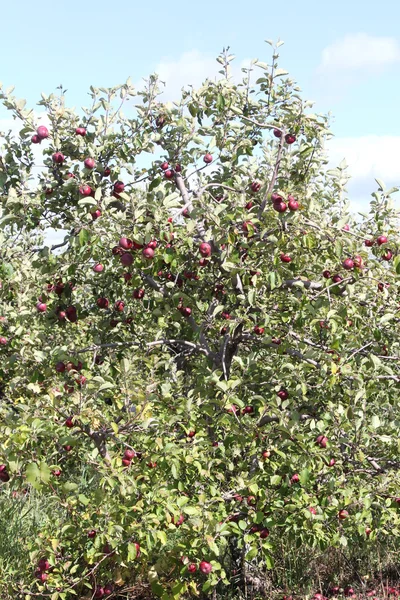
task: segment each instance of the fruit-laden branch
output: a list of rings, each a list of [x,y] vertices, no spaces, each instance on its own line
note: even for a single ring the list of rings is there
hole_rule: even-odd
[[[269,199],[275,184],[279,170],[284,142],[285,142],[285,132],[283,129],[280,139],[279,143],[277,156],[272,176],[265,195],[263,200],[260,206],[257,217],[260,219],[265,209],[268,199]]]
[[[176,345],[186,347],[196,352],[199,352],[209,357],[213,354],[207,347],[184,340],[180,339],[159,339],[145,344],[145,347],[149,348],[162,345],[171,346]],[[117,342],[105,344],[93,345],[71,352],[74,354],[78,354],[95,351],[101,348],[112,348],[133,346],[142,347],[141,343],[129,341],[131,342]]]

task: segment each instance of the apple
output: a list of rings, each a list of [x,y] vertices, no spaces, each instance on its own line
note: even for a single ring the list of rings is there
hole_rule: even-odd
[[[31,140],[33,144],[37,144],[41,143],[42,139],[43,138],[41,138],[36,134],[34,134],[31,138]]]
[[[331,277],[333,278],[331,278],[334,283],[340,283],[342,281],[342,277],[338,274],[336,274]]]
[[[7,466],[3,464],[1,464],[0,467],[0,481],[4,482],[5,483],[9,481],[10,479],[10,477],[7,471]]]
[[[126,448],[124,452],[124,458],[128,460],[132,460],[136,455],[136,453],[134,450],[127,448]]]
[[[104,297],[99,297],[96,302],[98,307],[103,309],[107,309],[109,305],[109,301],[108,299]]]
[[[322,274],[324,278],[329,279],[331,278],[331,274],[329,270],[324,270]]]
[[[132,265],[134,259],[133,258],[132,254],[125,252],[120,256],[120,260],[123,266],[124,266],[128,267]]]
[[[171,522],[177,527],[178,527],[183,524],[184,520],[184,515],[181,514],[179,517],[179,518],[175,524],[175,519],[176,518],[172,517]]]
[[[254,407],[249,405],[247,406],[245,406],[242,410],[242,414],[250,414],[254,413]]]
[[[256,500],[255,496],[248,496],[246,502],[247,500],[247,505],[251,506],[255,506],[256,504]]]
[[[282,136],[282,131],[279,129],[275,128],[273,131],[274,136],[278,138],[281,138]]]
[[[210,574],[212,570],[212,566],[209,562],[205,561],[201,561],[199,567],[202,573],[206,574],[206,575]]]
[[[43,126],[39,126],[36,131],[37,136],[42,140],[43,139],[45,139],[49,137],[49,132],[47,128],[48,127],[41,125]]]
[[[212,444],[213,447],[219,447],[219,443],[218,441],[214,441]]]
[[[68,306],[65,310],[66,316],[71,322],[76,322],[77,320],[77,310],[75,306],[71,305],[72,306]]]
[[[76,136],[77,135],[82,136],[82,137],[86,136],[86,129],[83,127],[79,127],[75,129]]]
[[[340,520],[345,520],[349,515],[348,511],[344,509],[343,509],[339,511],[338,516]]]
[[[201,258],[199,261],[199,266],[204,267],[206,267],[208,264],[208,260],[207,262],[206,258]]]
[[[183,307],[181,311],[181,314],[186,317],[189,317],[192,313],[192,309],[189,307]]]
[[[110,176],[111,173],[111,169],[109,167],[105,167],[103,172],[103,176],[106,177]]]
[[[164,171],[164,175],[166,179],[172,179],[174,177],[174,173],[173,170],[169,169],[168,169]]]
[[[380,235],[376,240],[376,241],[379,246],[387,243],[388,242],[388,238],[384,235]]]
[[[211,245],[207,242],[202,242],[199,246],[199,251],[202,256],[203,257],[207,257],[211,256],[212,250],[212,249]]]
[[[322,448],[326,448],[328,439],[326,436],[320,435],[316,438],[316,443]]]
[[[262,528],[260,532],[260,538],[262,539],[266,539],[269,535],[270,532],[269,531],[267,528]]]
[[[367,247],[372,247],[374,245],[374,241],[369,239],[367,239],[364,241],[364,245]]]
[[[165,162],[162,162],[160,166],[161,166],[161,169],[165,171],[168,170],[169,166],[169,163],[167,161],[163,161]]]
[[[210,153],[206,153],[203,158],[204,163],[209,164],[213,161],[213,158],[211,154]]]
[[[275,337],[271,339],[271,341],[273,344],[280,345],[282,342],[282,340],[278,338],[275,338]]]
[[[93,266],[93,271],[97,273],[100,273],[104,270],[104,266],[101,264],[99,263]]]
[[[281,253],[280,258],[281,261],[285,263],[290,263],[292,259],[291,258],[290,256],[284,253]]]
[[[164,115],[159,115],[156,119],[155,123],[157,128],[161,128],[165,125],[166,121],[166,119]]]
[[[88,538],[92,539],[96,537],[97,531],[93,529],[91,530],[89,530],[87,534]]]
[[[8,339],[3,336],[0,336],[0,345],[7,345],[8,341]]]
[[[46,582],[48,579],[48,574],[44,572],[38,571],[37,570],[36,577],[37,579],[42,582]]]
[[[95,164],[95,160],[92,158],[89,157],[84,160],[84,164],[85,168],[86,168],[90,170],[94,168],[96,163]]]
[[[145,290],[143,289],[135,289],[133,292],[132,297],[135,299],[141,299],[143,298],[145,294]]]
[[[361,269],[363,268],[363,260],[361,256],[360,255],[356,255],[353,257],[354,267]]]
[[[285,135],[285,139],[286,143],[290,145],[294,143],[296,140],[296,136],[293,134],[288,133],[288,134]]]
[[[386,261],[390,261],[393,255],[392,251],[388,249],[388,251],[387,249],[383,255],[382,254],[382,259]]]
[[[141,553],[140,550],[140,544],[138,542],[134,542],[133,545],[135,546],[136,552],[136,558],[139,558]]]
[[[99,218],[102,214],[101,210],[100,209],[96,209],[95,211],[91,213],[92,219],[95,220]]]
[[[295,473],[297,474],[292,475],[291,480],[290,480],[292,484],[298,483],[300,481],[300,477],[299,474]]]
[[[157,246],[157,242],[156,240],[152,240],[147,244],[146,245],[147,248],[152,248],[154,250]]]
[[[274,202],[273,205],[273,209],[278,212],[281,213],[285,212],[287,209],[287,205],[284,201],[280,201],[278,202]]]
[[[42,302],[38,302],[36,305],[36,308],[38,312],[46,312],[47,308],[47,306],[46,304]]]
[[[289,398],[289,394],[287,390],[285,389],[281,389],[277,394],[280,399],[283,400],[287,400]]]
[[[253,330],[253,332],[257,335],[263,335],[265,330],[264,328],[259,326],[255,326]]]
[[[66,312],[62,310],[57,310],[57,316],[60,321],[61,321],[65,320],[66,316]]]
[[[346,258],[342,263],[343,268],[347,270],[352,270],[354,267],[354,261],[350,258]]]
[[[53,162],[57,164],[62,164],[65,160],[65,156],[59,151],[54,153],[53,152],[52,158]]]
[[[253,203],[254,202],[250,201],[246,203],[245,207],[248,211],[249,210],[253,207]]]
[[[38,561],[37,568],[41,571],[45,571],[49,570],[51,565],[50,564],[47,558],[42,558]]]
[[[181,172],[182,170],[182,168],[180,164],[178,162],[175,166],[175,172]]]
[[[194,563],[190,563],[187,568],[189,573],[195,573],[197,571],[197,567]]]
[[[119,194],[123,192],[125,187],[125,184],[121,181],[116,181],[114,184],[113,190],[115,194]]]
[[[257,181],[253,181],[251,184],[251,191],[255,193],[259,192],[261,188],[261,183],[260,183]]]
[[[86,184],[79,186],[79,193],[83,196],[87,197],[91,195],[92,194],[92,190],[90,186]]]
[[[145,259],[150,260],[154,258],[154,254],[155,254],[153,249],[149,247],[147,247],[143,249],[142,254]]]
[[[131,460],[126,458],[122,458],[122,462],[123,466],[128,467],[130,466],[131,462]]]
[[[93,597],[97,599],[103,598],[104,594],[105,596],[104,588],[99,586],[95,588],[93,592]]]
[[[264,452],[263,450],[262,457],[264,459],[269,459],[271,454],[270,450],[265,450]]]
[[[293,196],[289,195],[288,198],[288,207],[290,211],[294,211],[293,212],[298,210],[300,205],[299,204],[299,203]]]
[[[105,595],[109,595],[113,593],[114,591],[114,585],[110,582],[111,583],[107,583],[104,587],[104,591]]]
[[[72,417],[68,417],[65,422],[66,423],[64,423],[67,428],[73,428],[74,426],[73,419]]]
[[[365,532],[368,537],[371,534],[372,530],[370,527],[366,527]]]
[[[114,310],[118,311],[119,312],[123,312],[125,307],[125,305],[124,301],[120,300],[117,300],[114,305]]]

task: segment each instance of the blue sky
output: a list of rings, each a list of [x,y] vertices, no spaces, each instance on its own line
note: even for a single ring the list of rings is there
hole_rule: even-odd
[[[271,48],[263,42],[267,39],[286,41],[280,49],[280,63],[300,85],[305,97],[316,101],[316,112],[333,112],[332,130],[337,137],[332,146],[332,161],[338,161],[346,155],[355,179],[351,187],[355,202],[362,202],[374,189],[373,177],[380,177],[390,184],[400,183],[400,160],[394,160],[393,154],[399,154],[400,130],[399,106],[400,90],[400,3],[390,0],[373,1],[339,0],[330,3],[316,0],[275,2],[256,0],[245,2],[226,0],[191,2],[181,0],[140,2],[136,0],[65,2],[20,0],[2,5],[2,33],[0,40],[2,67],[0,78],[5,86],[16,85],[15,95],[26,98],[32,106],[40,97],[40,92],[52,92],[61,82],[68,90],[67,99],[72,106],[85,104],[88,85],[107,86],[123,82],[130,75],[135,83],[151,72],[157,71],[168,80],[171,90],[176,91],[185,83],[198,83],[218,67],[214,61],[223,46],[230,46],[239,63],[253,57],[268,62]],[[0,107],[0,119],[5,116]]]

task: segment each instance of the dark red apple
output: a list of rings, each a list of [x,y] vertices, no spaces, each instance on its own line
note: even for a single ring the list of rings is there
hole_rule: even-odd
[[[72,417],[68,417],[64,423],[67,428],[73,428],[74,426],[73,418]]]
[[[253,332],[257,335],[263,335],[265,330],[264,328],[259,326],[255,326],[253,330]]]
[[[53,152],[52,159],[55,164],[62,164],[65,160],[65,156],[59,151],[54,153]]]
[[[103,176],[106,177],[110,176],[111,173],[111,169],[109,167],[105,167],[103,172]]]
[[[281,138],[282,136],[282,131],[279,129],[275,128],[273,131],[274,136],[278,138]]]
[[[379,246],[387,243],[388,242],[388,238],[384,235],[380,235],[376,240],[376,241]]]
[[[36,132],[38,136],[41,140],[49,137],[49,132],[47,128],[47,127],[42,125],[37,128]]]
[[[174,175],[174,171],[170,169],[168,169],[164,171],[164,175],[166,179],[172,179]]]
[[[93,271],[97,273],[101,273],[104,269],[104,266],[101,264],[97,264],[93,266]]]
[[[209,562],[205,561],[201,561],[199,567],[202,573],[206,574],[207,575],[211,573],[212,571],[212,566]]]
[[[41,138],[36,134],[34,134],[31,138],[31,140],[33,144],[37,144],[41,143],[42,139],[43,138]]]
[[[279,213],[282,213],[286,211],[287,209],[287,205],[285,202],[281,201],[279,202],[274,202],[273,205],[273,209]]]
[[[42,302],[38,302],[36,305],[36,308],[38,312],[46,312],[47,308],[47,306],[46,304]]]
[[[113,189],[116,194],[119,194],[123,192],[125,187],[125,184],[121,181],[116,181],[114,184],[114,185]]]
[[[207,242],[202,242],[199,247],[199,251],[200,253],[203,257],[207,257],[211,256],[212,250],[212,249],[211,245]]]
[[[162,165],[160,165],[162,170],[166,171],[169,167],[169,165],[167,161],[165,161],[160,164]]]
[[[82,136],[82,137],[86,136],[86,129],[83,127],[77,127],[75,130],[76,135]]]
[[[388,251],[387,249],[383,255],[382,254],[382,259],[386,261],[390,261],[393,255],[392,251],[388,249]]]
[[[120,260],[123,266],[124,266],[128,267],[132,265],[134,259],[133,258],[132,254],[125,252],[120,256]]]
[[[96,302],[98,307],[102,309],[107,309],[109,305],[109,301],[108,299],[104,297],[99,297]]]
[[[364,245],[367,247],[372,247],[374,245],[374,241],[369,239],[367,239],[364,241]]]
[[[352,270],[354,267],[354,261],[350,258],[345,258],[342,263],[342,267],[347,270]]]
[[[187,567],[189,573],[195,573],[197,571],[197,567],[194,563],[190,563]]]
[[[95,211],[91,213],[92,219],[95,220],[99,218],[102,214],[101,210],[100,209],[96,209]]]
[[[143,289],[135,289],[133,292],[132,297],[135,299],[141,299],[143,298],[145,294],[145,290]]]
[[[345,520],[349,515],[348,511],[344,509],[343,509],[339,511],[338,516],[340,520]]]
[[[259,192],[261,188],[261,183],[257,181],[253,181],[251,184],[251,191],[255,193]]]
[[[95,160],[92,158],[89,157],[84,160],[84,165],[86,169],[92,170],[95,166]]]
[[[270,532],[269,531],[267,528],[262,528],[260,532],[260,538],[262,539],[266,539],[269,535]]]
[[[123,312],[125,307],[125,305],[124,301],[120,300],[117,300],[114,305],[114,310],[118,311],[119,312]]]
[[[296,136],[293,134],[291,134],[289,133],[285,135],[285,140],[288,145],[293,144],[296,140]]]
[[[210,164],[212,162],[213,158],[211,154],[210,153],[206,153],[203,158],[203,160],[206,164]]]
[[[287,390],[285,389],[281,389],[277,394],[280,399],[284,401],[285,400],[287,400],[289,398],[289,394]]]
[[[291,258],[290,256],[284,253],[283,252],[280,256],[280,260],[285,263],[290,263],[292,259]]]
[[[297,473],[293,475],[292,474],[291,481],[292,484],[299,483],[300,479],[299,473],[298,475]]]
[[[324,278],[329,279],[331,278],[331,274],[329,270],[324,270],[322,274]]]
[[[93,529],[91,530],[89,530],[87,534],[88,538],[93,539],[96,537],[97,531]]]

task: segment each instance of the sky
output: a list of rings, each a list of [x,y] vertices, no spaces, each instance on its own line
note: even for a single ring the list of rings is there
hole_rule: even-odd
[[[167,81],[168,94],[178,95],[181,86],[191,83],[196,85],[219,70],[215,59],[223,48],[229,46],[236,59],[238,72],[246,60],[253,58],[269,63],[271,51],[264,39],[285,41],[280,50],[280,64],[299,85],[305,98],[315,101],[314,112],[332,114],[332,130],[336,137],[329,146],[332,165],[346,158],[352,179],[348,189],[352,206],[358,210],[366,208],[372,192],[376,189],[375,176],[390,186],[400,185],[400,123],[399,110],[400,88],[400,3],[393,0],[336,0],[330,3],[319,0],[272,2],[268,0],[223,0],[192,2],[177,0],[173,2],[127,0],[84,2],[73,0],[66,2],[21,0],[2,5],[2,34],[0,38],[1,71],[0,78],[5,87],[15,85],[15,95],[28,100],[28,106],[34,106],[42,92],[51,93],[61,84],[67,89],[67,103],[77,107],[86,104],[89,85],[108,87],[123,82],[130,76],[137,85],[150,73],[156,72]],[[5,111],[0,107],[0,130],[4,128]]]

